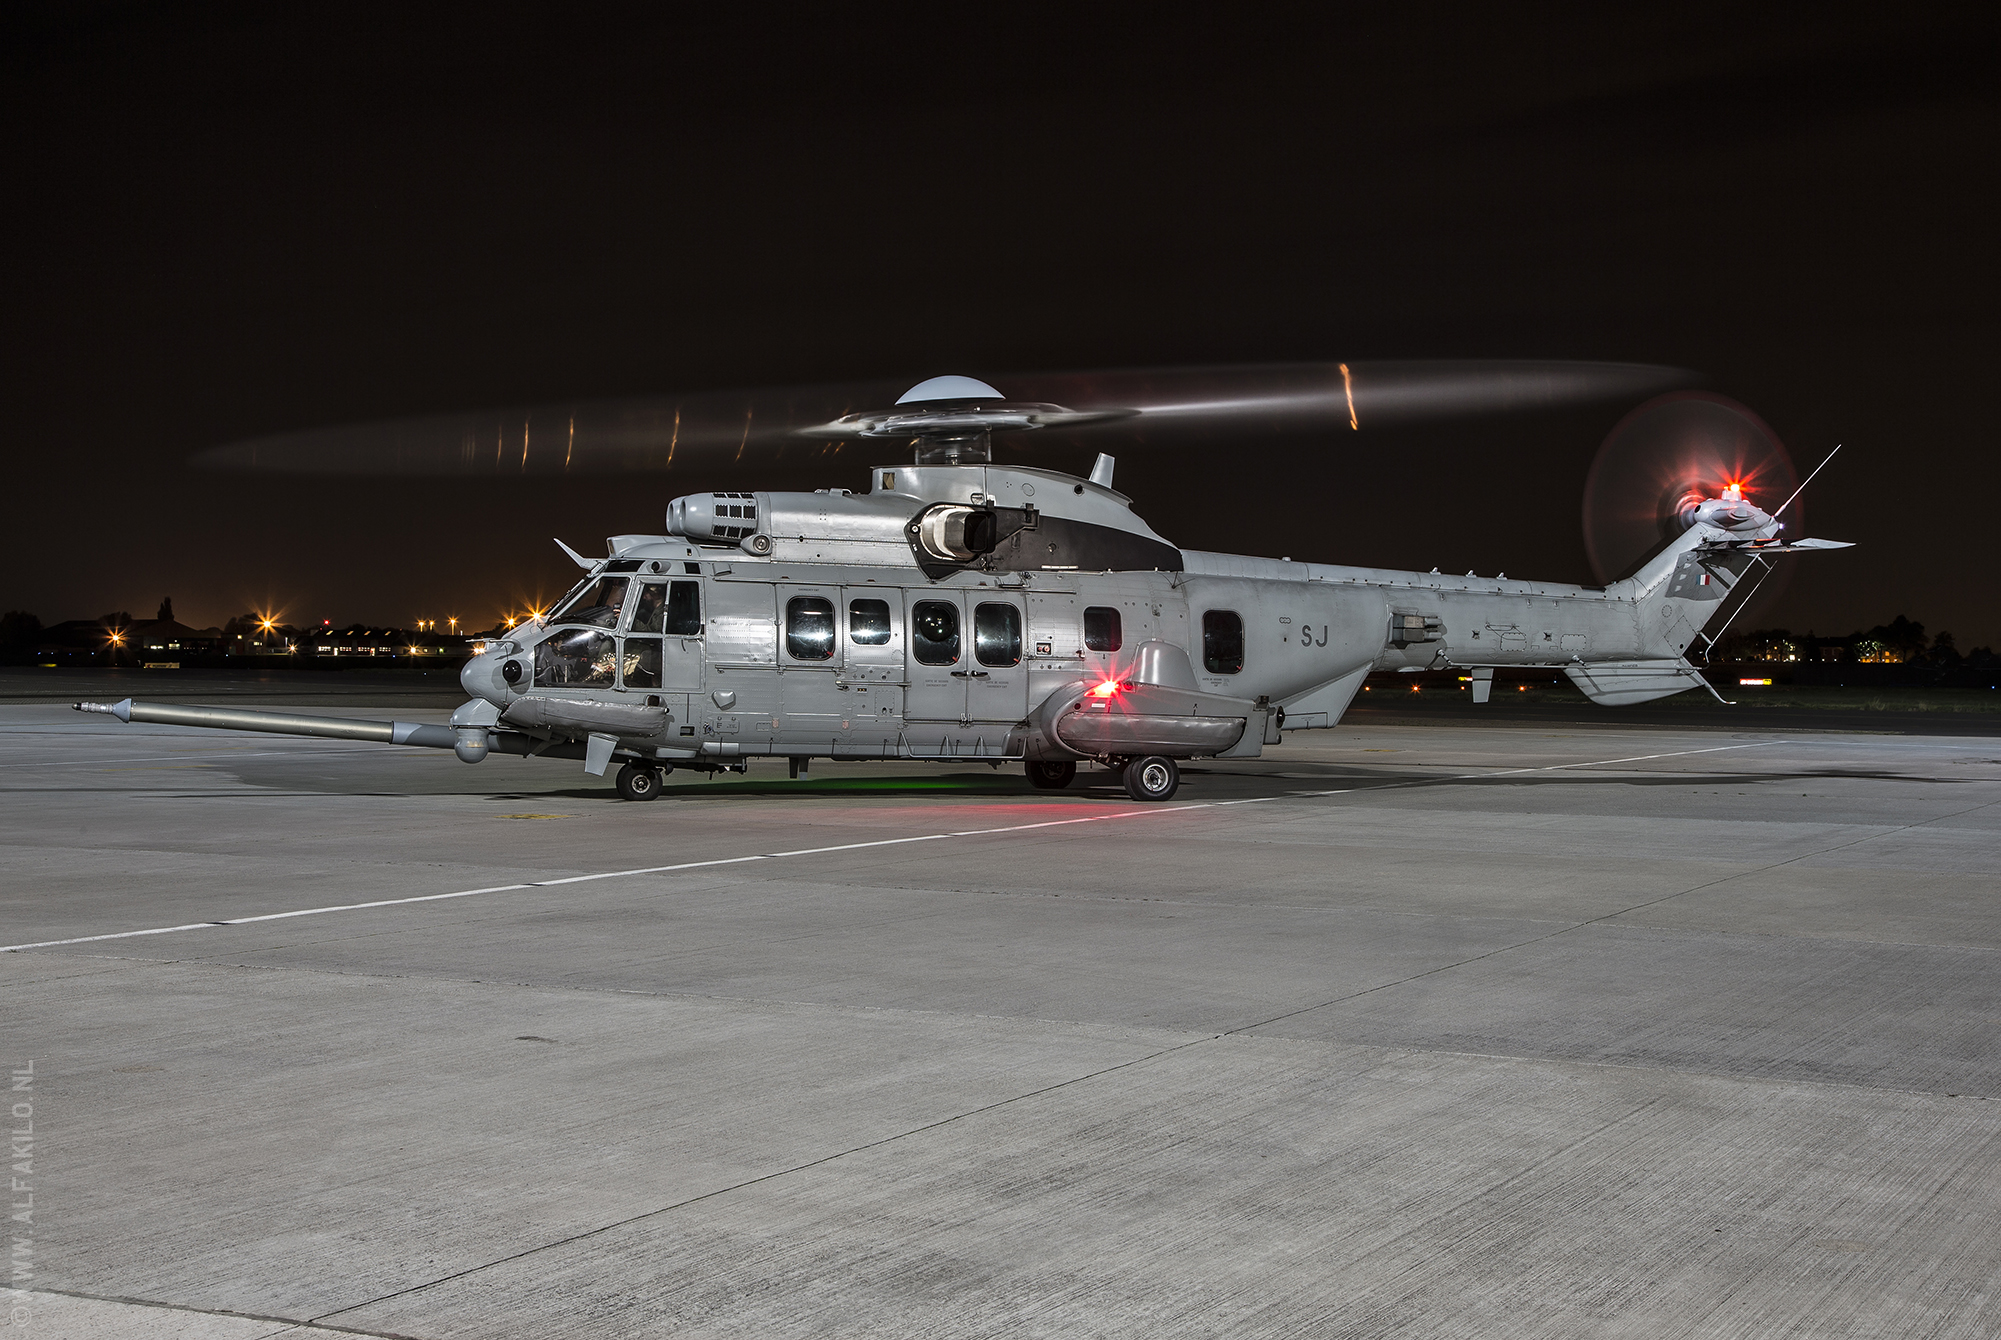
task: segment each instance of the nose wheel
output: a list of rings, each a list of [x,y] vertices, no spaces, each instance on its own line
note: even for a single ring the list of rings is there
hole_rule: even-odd
[[[1123,782],[1128,794],[1136,801],[1165,801],[1171,798],[1179,787],[1179,767],[1173,759],[1159,756],[1148,756],[1130,760],[1123,769]]]
[[[620,769],[615,780],[616,788],[621,798],[631,801],[649,801],[657,797],[661,789],[661,775],[656,769],[635,764],[628,764]]]

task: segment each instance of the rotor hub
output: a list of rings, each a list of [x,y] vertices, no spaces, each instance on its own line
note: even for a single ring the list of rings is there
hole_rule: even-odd
[[[970,378],[951,376],[930,379],[911,388],[888,410],[852,413],[823,424],[799,430],[800,435],[821,438],[910,439],[914,449],[914,464],[990,463],[992,434],[1050,427],[1072,427],[1130,417],[1139,411],[1127,409],[1073,410],[1051,403],[1009,400],[992,387]]]

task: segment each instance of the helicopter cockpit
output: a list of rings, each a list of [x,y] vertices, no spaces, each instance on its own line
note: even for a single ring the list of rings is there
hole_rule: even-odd
[[[563,608],[554,613],[550,622],[606,628],[612,628],[618,623],[627,595],[629,578],[607,576],[589,584]]]
[[[663,637],[698,637],[702,631],[700,583],[695,580],[618,575],[604,575],[587,581],[544,620],[551,631],[534,647],[534,684],[545,687],[570,687],[648,689],[662,686]]]

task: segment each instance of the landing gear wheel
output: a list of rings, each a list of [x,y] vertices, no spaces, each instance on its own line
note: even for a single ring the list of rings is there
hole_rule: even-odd
[[[661,775],[656,769],[637,764],[628,764],[621,768],[616,777],[616,789],[623,799],[631,801],[650,801],[659,795],[661,788]]]
[[[1174,759],[1157,756],[1146,756],[1131,761],[1123,768],[1123,782],[1128,793],[1135,801],[1166,801],[1175,794],[1179,783],[1179,771]]]
[[[1039,789],[1060,789],[1068,787],[1074,779],[1077,771],[1075,761],[1032,761],[1026,764],[1027,776],[1033,786]]]

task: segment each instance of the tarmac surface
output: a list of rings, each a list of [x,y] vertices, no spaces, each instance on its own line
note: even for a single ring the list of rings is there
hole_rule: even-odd
[[[659,802],[626,805],[574,763],[497,757],[467,768],[447,752],[133,725],[33,701],[0,710],[0,945],[0,1005],[16,1135],[11,1336],[1139,1336],[1995,1336],[2001,1313],[2001,737],[1645,725],[1607,710],[1590,726],[1515,717],[1357,718],[1240,762],[1191,768],[1172,803],[1134,805],[1099,772],[1061,793],[1033,792],[1015,770],[819,764],[800,782],[769,761],[729,781],[673,776]],[[420,692],[372,707],[352,691],[335,712],[442,721]],[[206,701],[307,706],[300,688],[253,685]]]

